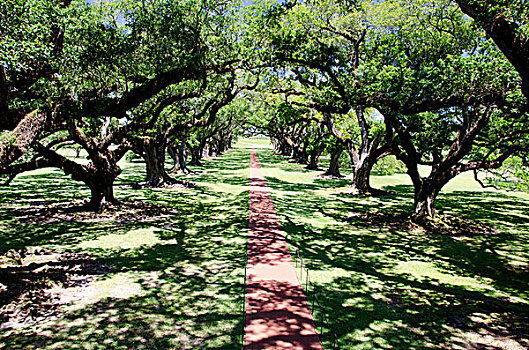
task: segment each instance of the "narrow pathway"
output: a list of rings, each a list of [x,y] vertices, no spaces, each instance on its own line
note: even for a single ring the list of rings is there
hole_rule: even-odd
[[[246,330],[245,345],[246,349],[322,349],[308,305],[300,283],[274,208],[255,150],[251,149],[250,179],[250,217],[248,247],[246,312]]]

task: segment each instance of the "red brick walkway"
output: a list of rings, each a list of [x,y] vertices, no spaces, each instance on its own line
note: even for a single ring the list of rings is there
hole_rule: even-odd
[[[246,349],[322,349],[308,305],[301,285],[299,281],[282,231],[254,149],[251,150],[250,185],[250,219],[248,249],[246,315],[246,330],[245,345]]]

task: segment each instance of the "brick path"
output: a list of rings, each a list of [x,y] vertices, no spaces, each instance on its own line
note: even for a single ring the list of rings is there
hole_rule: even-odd
[[[250,219],[248,249],[245,349],[322,349],[308,305],[300,283],[282,231],[254,149],[251,149],[250,179]]]

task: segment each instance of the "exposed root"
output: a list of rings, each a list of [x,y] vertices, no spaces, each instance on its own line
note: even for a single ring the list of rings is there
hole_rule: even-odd
[[[394,196],[396,193],[393,191],[388,191],[379,189],[371,188],[370,188],[366,191],[362,191],[355,187],[349,186],[344,189],[340,189],[334,192],[331,193],[335,195],[356,196]]]
[[[495,228],[490,225],[469,219],[465,219],[449,215],[443,215],[419,222],[414,220],[406,213],[391,213],[374,210],[373,211],[352,213],[347,220],[355,220],[360,219],[369,226],[382,227],[405,231],[415,231],[419,230],[428,233],[442,234],[454,236],[472,236],[496,234],[498,233]]]
[[[449,215],[438,215],[435,217],[420,217],[422,218],[411,217],[411,220],[416,224],[424,228],[428,232],[458,236],[468,236],[489,235],[498,233],[493,226],[472,220]]]
[[[340,174],[338,175],[336,175],[324,173],[315,176],[316,178],[331,179],[341,179],[345,178],[345,176]]]
[[[130,187],[134,189],[149,188],[175,188],[173,189],[180,188],[193,188],[197,185],[188,181],[170,178],[156,184],[150,183],[145,181],[136,183],[129,185],[124,185],[119,187],[124,188]]]
[[[87,254],[83,254],[53,251],[40,248],[18,250],[11,250],[7,252],[0,252],[0,329],[16,328],[35,323],[58,315],[60,306],[66,302],[61,297],[65,289],[71,287],[84,287],[97,278],[110,272],[110,267],[103,264],[93,259]]]
[[[102,212],[94,212],[86,209],[85,202],[62,202],[56,203],[44,202],[38,203],[34,202],[29,206],[12,209],[17,213],[17,220],[24,223],[37,224],[59,222],[71,222],[115,221],[118,225],[131,222],[140,221],[154,221],[173,216],[179,212],[176,209],[146,202],[136,201],[122,201],[118,204],[107,204]]]

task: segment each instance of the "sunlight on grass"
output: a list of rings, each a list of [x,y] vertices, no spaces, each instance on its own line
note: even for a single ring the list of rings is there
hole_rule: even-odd
[[[79,248],[93,248],[110,249],[114,248],[129,249],[137,248],[141,246],[152,246],[162,242],[155,233],[160,230],[152,227],[142,229],[132,230],[125,234],[110,234],[100,237],[95,240],[85,241],[79,244]],[[175,242],[166,242],[168,244]]]
[[[479,291],[491,296],[501,298],[505,298],[514,303],[522,303],[529,304],[529,300],[527,300],[499,291],[492,287],[494,281],[489,278],[480,278],[480,282],[476,278],[459,276],[437,267],[432,262],[418,261],[407,261],[400,263],[391,269],[381,269],[382,272],[390,273],[405,274],[410,275],[410,278],[417,280],[430,280],[430,283],[439,284],[444,284],[463,287],[467,290]]]
[[[135,296],[141,296],[147,293],[139,282],[139,278],[146,278],[135,272],[125,272],[110,275],[102,279],[97,280],[93,282],[86,288],[69,288],[64,291],[63,300],[73,299],[74,301],[66,307],[66,310],[71,311],[79,310],[91,305],[109,298],[116,299],[126,299]]]
[[[529,279],[527,273],[529,257],[529,197],[525,194],[481,190],[469,174],[461,175],[447,185],[439,197],[437,208],[445,213],[490,224],[498,230],[497,234],[452,236],[405,229],[396,222],[369,222],[359,214],[374,211],[393,214],[409,212],[413,198],[413,190],[407,175],[373,176],[373,186],[396,192],[393,196],[365,197],[331,194],[348,185],[348,179],[332,180],[317,177],[322,171],[308,171],[267,149],[269,141],[262,138],[243,139],[225,156],[207,160],[204,167],[193,167],[194,175],[177,177],[197,183],[193,189],[134,189],[120,185],[142,180],[145,172],[143,163],[125,163],[115,191],[121,199],[143,199],[176,208],[178,215],[151,221],[99,222],[52,221],[36,225],[24,223],[24,208],[30,208],[40,202],[69,201],[86,197],[87,189],[55,170],[44,170],[18,177],[9,188],[1,188],[0,237],[7,247],[52,247],[89,254],[113,269],[109,274],[91,283],[89,288],[70,289],[70,301],[61,317],[0,334],[0,348],[15,349],[90,348],[235,349],[240,347],[247,235],[248,231],[249,147],[255,147],[292,255],[299,248],[330,325],[337,333],[339,349],[462,349],[474,346],[521,349],[529,347],[527,319],[529,312]],[[333,336],[326,324],[322,336],[324,348],[331,348]],[[309,303],[313,300],[314,286],[306,293]],[[321,310],[316,308],[314,318],[319,323]]]
[[[115,191],[118,198],[124,200],[144,200],[172,207],[177,215],[154,218],[99,220],[55,220],[37,225],[25,224],[23,210],[39,203],[62,201],[66,202],[86,197],[87,189],[55,170],[46,169],[34,174],[26,174],[15,180],[9,188],[0,188],[2,204],[0,225],[9,229],[0,233],[0,239],[9,247],[41,247],[85,253],[111,268],[111,272],[83,286],[71,286],[58,292],[63,303],[59,310],[60,319],[51,318],[0,334],[0,348],[13,349],[68,349],[75,348],[98,349],[137,349],[142,348],[175,349],[207,348],[212,349],[239,349],[241,342],[243,289],[246,239],[248,228],[248,149],[234,149],[224,156],[206,161],[206,167],[193,167],[198,171],[189,177],[179,177],[197,184],[193,189],[133,189],[127,184],[144,180],[145,164],[122,161],[123,172],[116,182]]]
[[[272,146],[270,139],[266,137],[244,137],[239,140],[234,146],[236,148],[271,148]]]
[[[483,191],[470,174],[460,175],[444,188],[436,207],[445,213],[491,224],[499,230],[497,235],[452,236],[405,230],[391,222],[372,224],[352,215],[370,211],[395,214],[409,212],[413,198],[411,182],[406,174],[371,177],[374,187],[395,191],[393,196],[373,197],[335,194],[349,184],[349,179],[331,180],[318,178],[319,171],[306,171],[267,150],[257,150],[273,201],[292,253],[299,247],[319,299],[323,301],[331,325],[337,333],[339,349],[469,348],[473,338],[460,335],[483,332],[485,328],[491,334],[481,337],[505,349],[513,341],[517,344],[529,344],[523,315],[529,313],[529,288],[526,270],[528,259],[529,197],[525,194],[489,190]],[[322,337],[324,348],[332,347],[333,334],[325,326]],[[510,338],[497,335],[493,325],[499,325]],[[297,272],[305,287],[307,272],[298,268]],[[312,301],[314,288],[311,283],[307,297]],[[321,311],[317,307],[314,317],[318,324]],[[477,314],[483,315],[478,324],[471,320]]]

